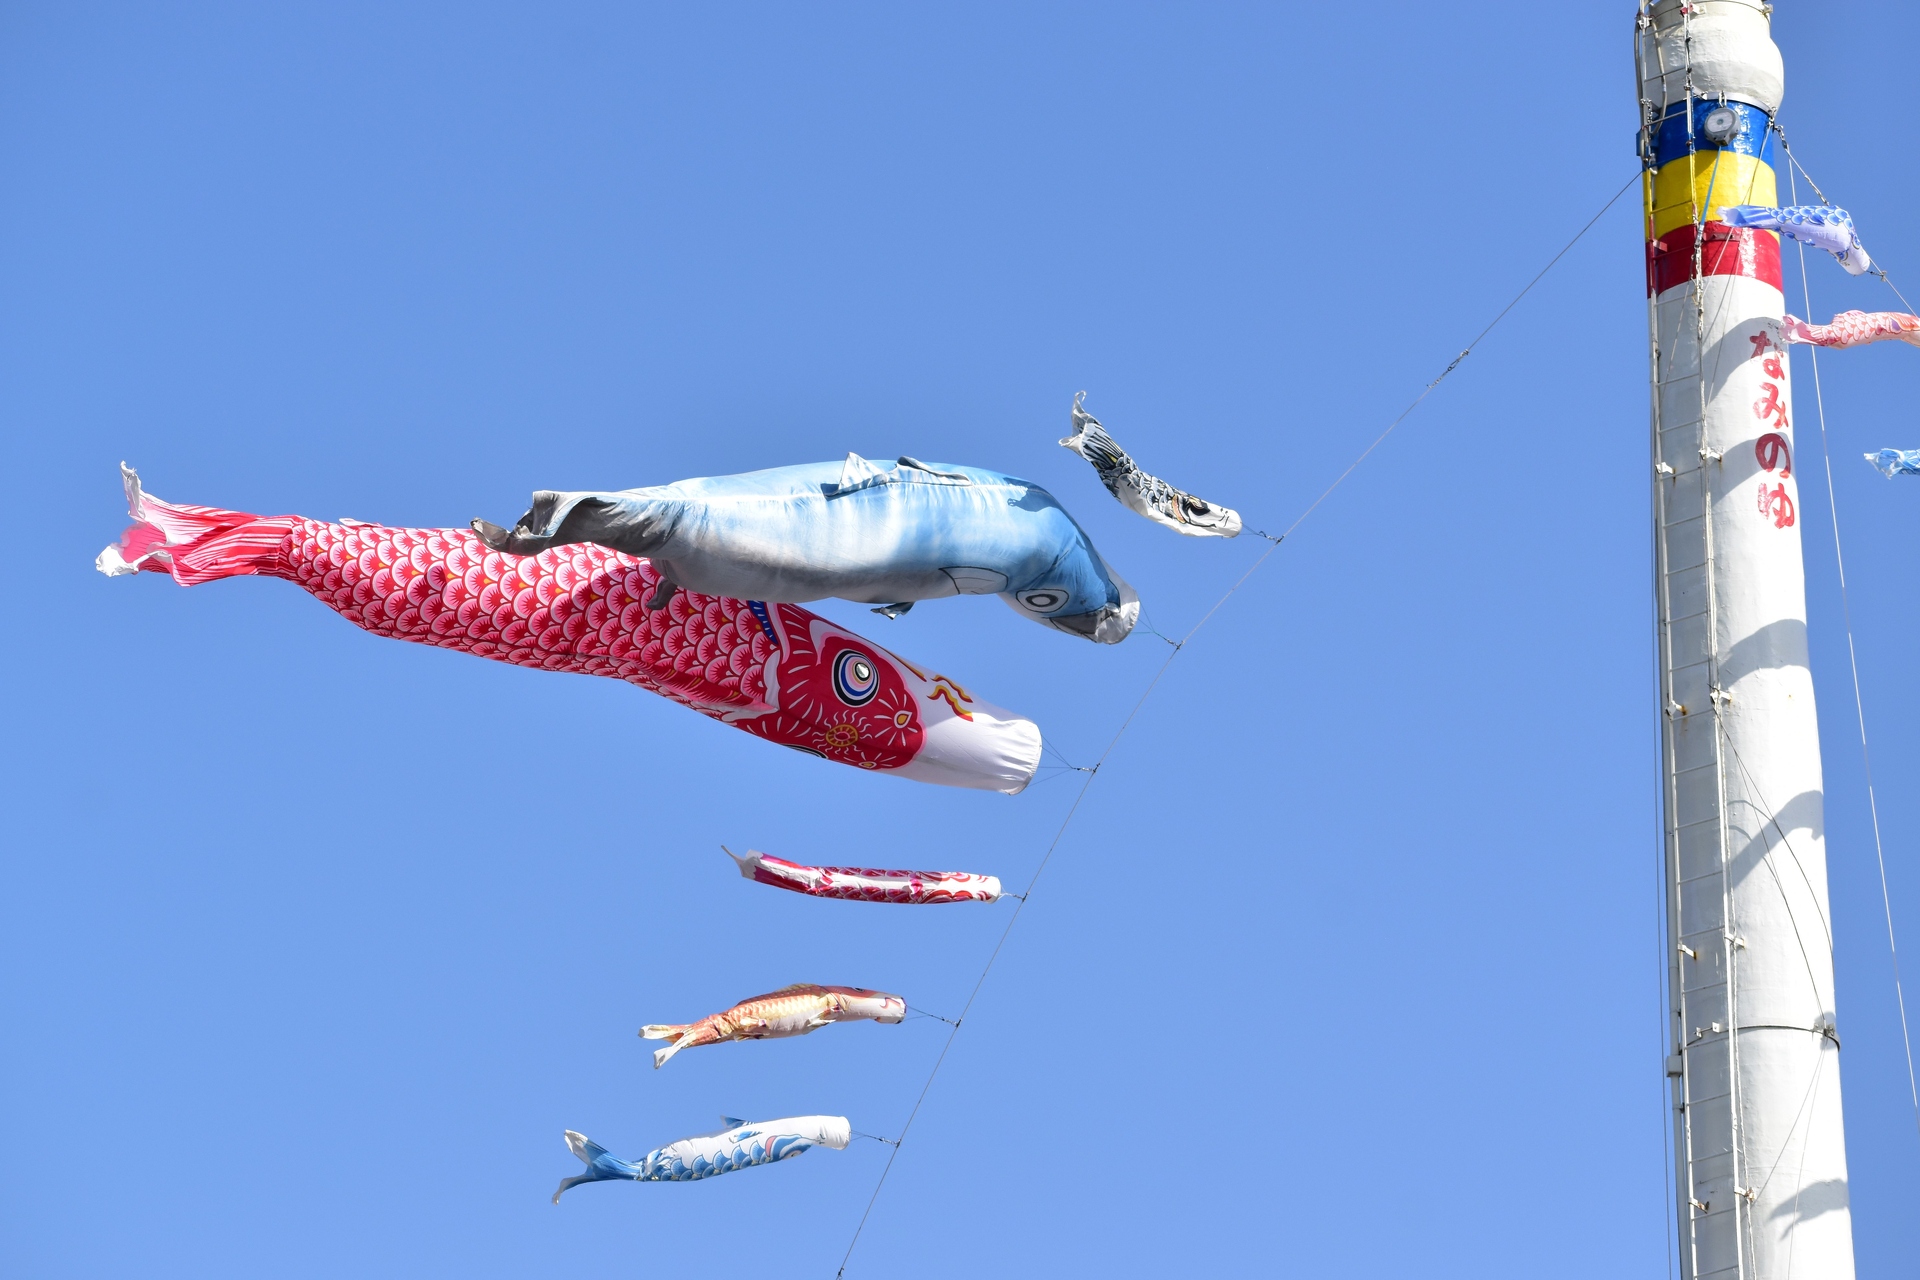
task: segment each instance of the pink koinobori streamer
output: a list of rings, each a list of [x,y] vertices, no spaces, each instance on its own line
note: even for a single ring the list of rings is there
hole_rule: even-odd
[[[1812,324],[1791,315],[1783,317],[1784,340],[1789,344],[1804,344],[1832,348],[1846,348],[1897,339],[1920,347],[1920,317],[1907,313],[1883,312],[1868,313],[1857,310],[1850,310],[1835,316],[1831,323],[1823,325]]]

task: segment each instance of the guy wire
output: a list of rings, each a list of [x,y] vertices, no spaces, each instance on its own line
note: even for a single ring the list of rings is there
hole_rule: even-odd
[[[1324,502],[1465,359],[1642,176],[1637,166],[1632,176],[1464,348],[1311,503],[1280,536],[1261,534],[1270,544],[1170,650],[1087,775],[1027,885],[1016,906],[953,1024],[897,1138],[892,1139],[890,1153],[835,1274],[842,1277],[905,1141],[971,1009],[1040,878],[1068,830],[1099,773],[1175,660],[1191,641],[1282,545]]]

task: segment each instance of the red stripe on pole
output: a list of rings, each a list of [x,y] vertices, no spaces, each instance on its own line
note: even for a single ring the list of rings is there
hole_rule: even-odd
[[[1746,276],[1781,289],[1782,279],[1779,236],[1775,233],[1751,228],[1734,228],[1717,221],[1705,223],[1700,269],[1703,276]],[[1689,223],[1647,243],[1647,273],[1649,293],[1656,296],[1673,287],[1688,283],[1692,277],[1696,228]]]

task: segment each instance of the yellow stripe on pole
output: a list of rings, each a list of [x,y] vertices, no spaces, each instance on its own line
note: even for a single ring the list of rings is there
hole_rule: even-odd
[[[1778,205],[1776,177],[1771,167],[1757,158],[1730,151],[1702,150],[1690,156],[1680,156],[1660,168],[1654,176],[1652,200],[1652,233],[1654,238],[1698,220],[1717,221],[1720,207],[1745,204]],[[1691,189],[1687,178],[1692,173]]]

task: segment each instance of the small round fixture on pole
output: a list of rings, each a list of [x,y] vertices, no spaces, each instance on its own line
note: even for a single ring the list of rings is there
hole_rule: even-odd
[[[1708,112],[1702,123],[1702,132],[1708,141],[1717,146],[1725,146],[1739,135],[1742,129],[1742,123],[1738,112],[1730,106],[1722,105]]]

